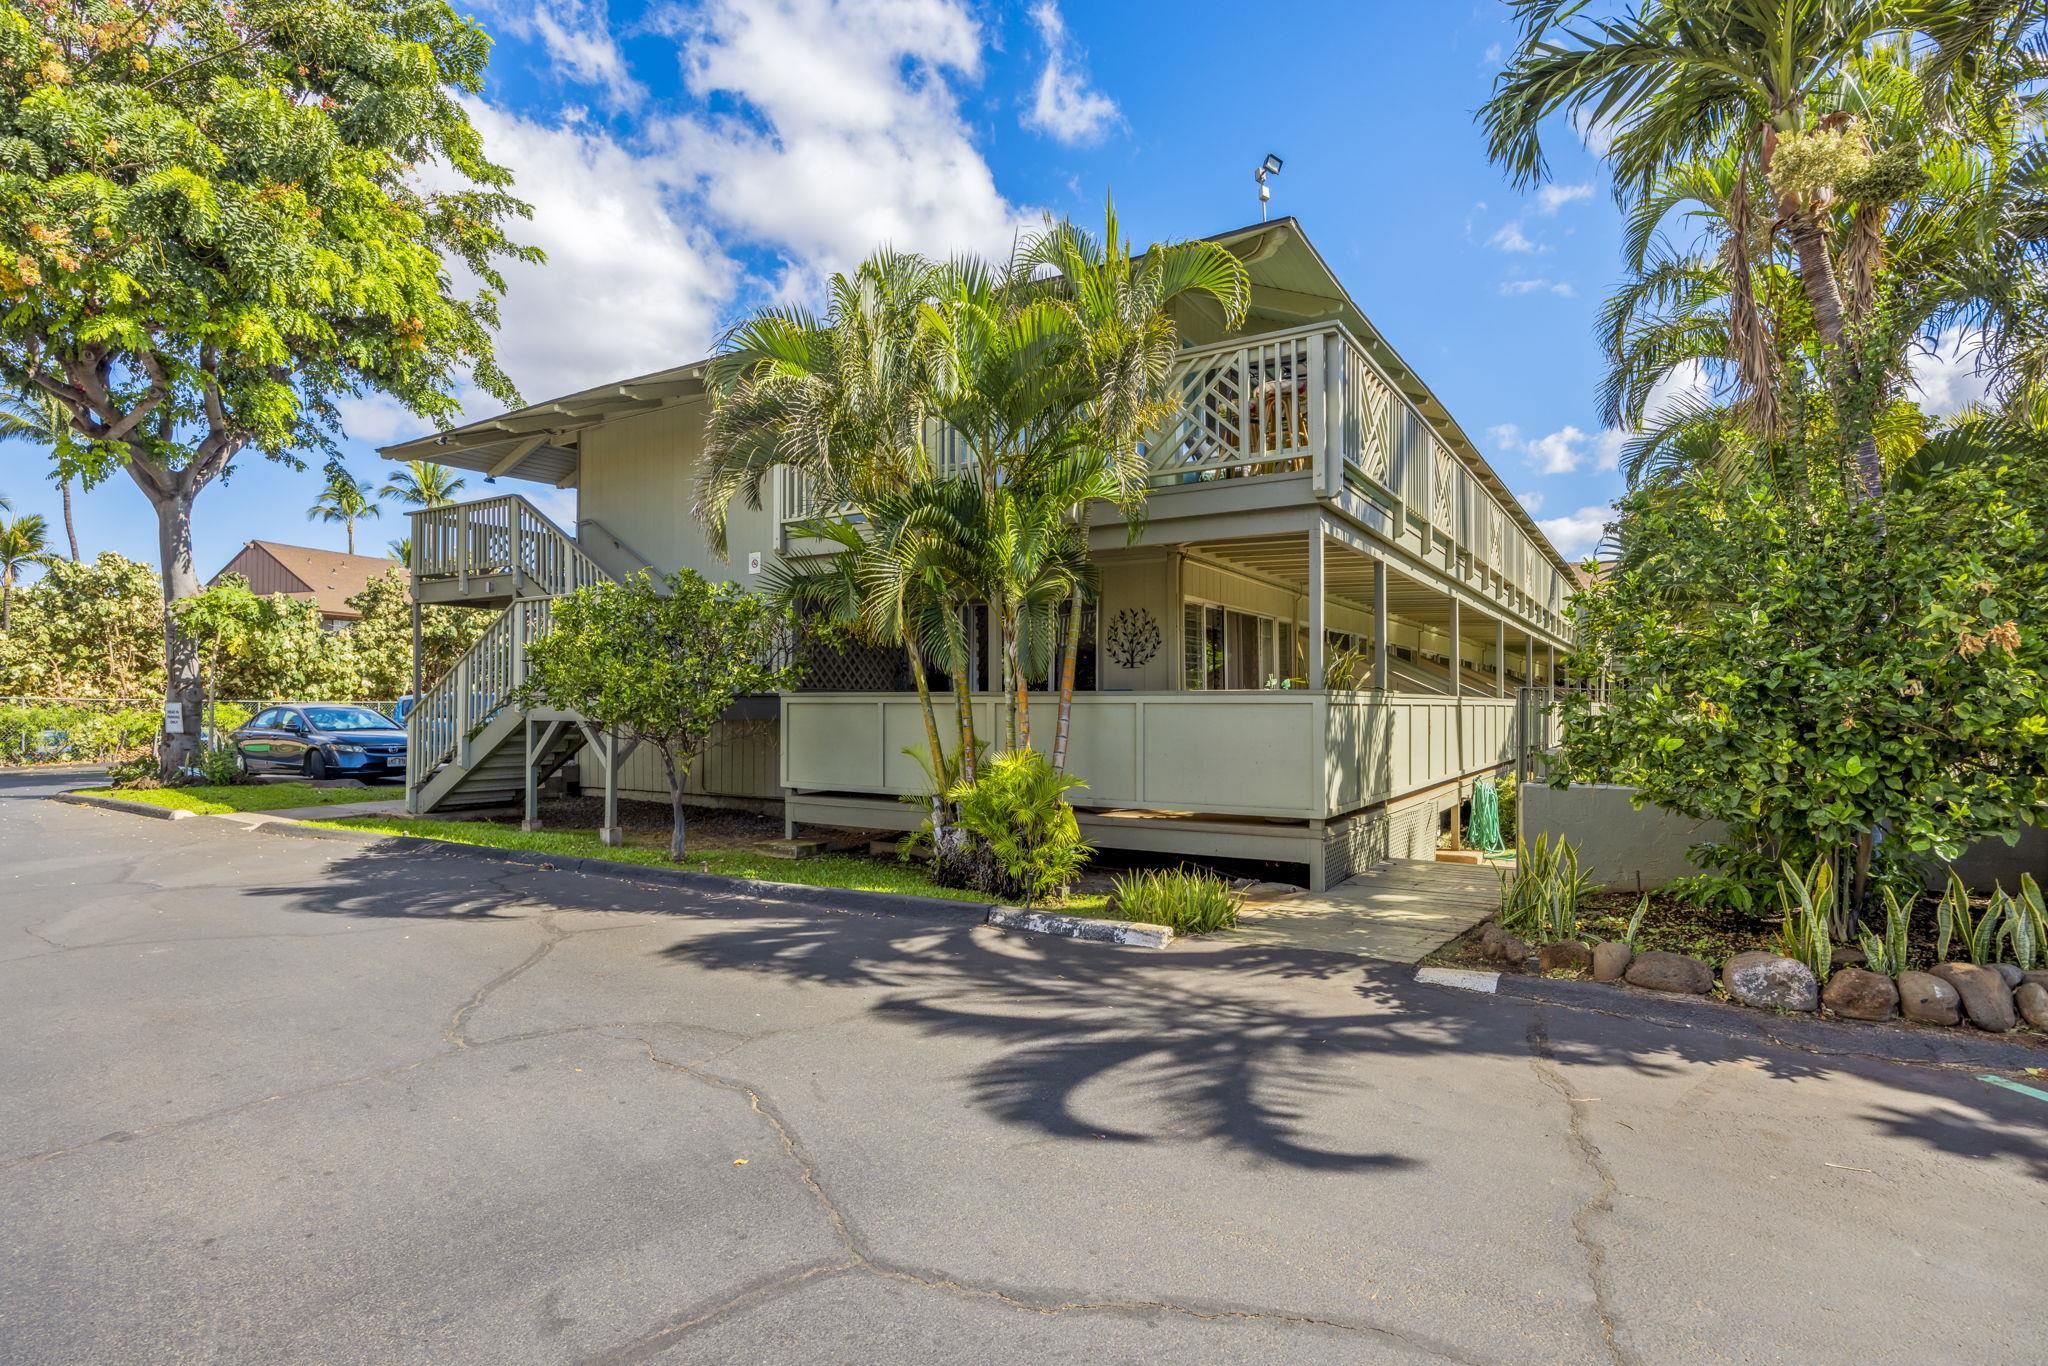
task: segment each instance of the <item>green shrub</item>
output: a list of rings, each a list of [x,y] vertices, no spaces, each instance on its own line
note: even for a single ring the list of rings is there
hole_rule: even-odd
[[[1646,893],[1640,897],[1639,904],[1627,923],[1621,942],[1627,946],[1631,953],[1636,951],[1641,928],[1650,906],[1650,896]]]
[[[1178,934],[1199,934],[1234,926],[1242,899],[1223,879],[1204,871],[1177,868],[1170,870],[1136,871],[1114,879],[1111,907],[1122,918],[1143,923],[1168,925]]]
[[[2048,948],[2048,909],[2044,909],[2043,893],[2031,874],[2022,874],[2019,892],[2012,895],[1996,884],[1988,904],[1981,914],[1976,914],[1961,880],[1951,866],[1943,895],[1936,906],[1936,960],[1947,961],[1951,940],[1959,933],[1964,951],[1973,964],[1988,965],[2009,959],[2024,971],[2033,971],[2037,958]]]
[[[1593,886],[1593,877],[1581,870],[1576,850],[1567,840],[1559,839],[1554,847],[1545,833],[1533,845],[1519,844],[1515,868],[1498,870],[1501,887],[1499,920],[1503,928],[1539,943],[1559,942],[1577,937],[1580,903]]]
[[[161,724],[161,711],[85,702],[30,702],[0,704],[0,763],[95,761],[129,754],[148,747]]]
[[[1894,977],[1906,969],[1907,938],[1912,906],[1912,898],[1902,901],[1894,888],[1886,886],[1881,890],[1886,909],[1886,923],[1882,934],[1867,929],[1860,932],[1859,942],[1865,957],[1865,966],[1871,971]]]
[[[1501,838],[1505,846],[1514,847],[1518,840],[1518,810],[1519,780],[1513,773],[1498,776],[1494,781],[1498,802],[1498,819]]]
[[[229,747],[217,746],[201,749],[195,765],[199,782],[212,786],[230,786],[250,781],[239,765],[235,750]]]
[[[1824,981],[1828,976],[1833,949],[1830,923],[1835,911],[1838,892],[1832,860],[1825,857],[1817,859],[1803,879],[1789,862],[1782,862],[1778,893],[1783,913],[1779,941],[1780,952],[1807,965],[1817,980]]]
[[[950,860],[934,874],[949,885],[969,886],[1025,905],[1062,896],[1094,850],[1081,839],[1078,823],[1063,794],[1086,785],[1081,779],[1055,773],[1044,756],[1033,749],[995,754],[985,760],[974,783],[957,783],[946,795],[957,807],[957,821],[969,847],[962,858]]]

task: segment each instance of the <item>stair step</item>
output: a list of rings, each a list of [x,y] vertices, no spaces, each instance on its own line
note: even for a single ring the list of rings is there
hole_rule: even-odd
[[[815,856],[826,852],[828,845],[824,839],[800,838],[759,841],[751,847],[763,855],[777,859],[794,860]]]

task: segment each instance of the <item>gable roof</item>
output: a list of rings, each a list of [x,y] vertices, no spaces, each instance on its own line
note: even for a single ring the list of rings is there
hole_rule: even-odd
[[[231,571],[251,579],[252,588],[259,593],[273,591],[313,603],[324,617],[350,620],[359,619],[360,613],[346,602],[384,574],[405,569],[399,560],[383,557],[354,555],[322,549],[253,539],[208,582],[214,583]],[[253,553],[266,556],[301,587],[293,588],[283,581],[270,588],[241,563]]]
[[[1541,554],[1572,583],[1573,565],[1555,546],[1444,404],[1368,318],[1292,215],[1207,236],[1240,258],[1253,280],[1253,314],[1267,316],[1277,327],[1335,318],[1348,328],[1430,426],[1493,495],[1502,510],[1529,536]],[[579,476],[581,431],[609,419],[703,395],[709,357],[631,378],[613,381],[503,414],[381,448],[380,454],[393,461],[420,459],[485,473],[489,478],[515,477],[571,487]]]

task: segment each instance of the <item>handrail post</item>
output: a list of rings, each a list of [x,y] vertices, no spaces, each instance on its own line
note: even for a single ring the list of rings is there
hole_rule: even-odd
[[[471,761],[471,743],[469,718],[472,683],[470,672],[470,658],[466,653],[452,675],[455,687],[453,748],[455,760],[460,766],[467,767]]]
[[[457,506],[457,540],[456,552],[459,592],[466,596],[469,591],[469,564],[472,552],[470,528],[470,503]]]

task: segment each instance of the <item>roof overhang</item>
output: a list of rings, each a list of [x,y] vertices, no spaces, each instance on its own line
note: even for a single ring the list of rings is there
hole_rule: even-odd
[[[611,382],[432,435],[381,448],[380,454],[394,461],[424,460],[481,473],[490,478],[516,478],[567,486],[575,484],[580,470],[580,435],[584,429],[613,418],[653,410],[703,395],[705,362],[700,361],[625,380]]]
[[[1442,402],[1374,326],[1291,216],[1214,235],[1208,239],[1226,247],[1246,264],[1253,283],[1253,312],[1301,323],[1336,319],[1349,329],[1445,443],[1451,447],[1565,577],[1567,584],[1577,584],[1573,565],[1555,547]]]

